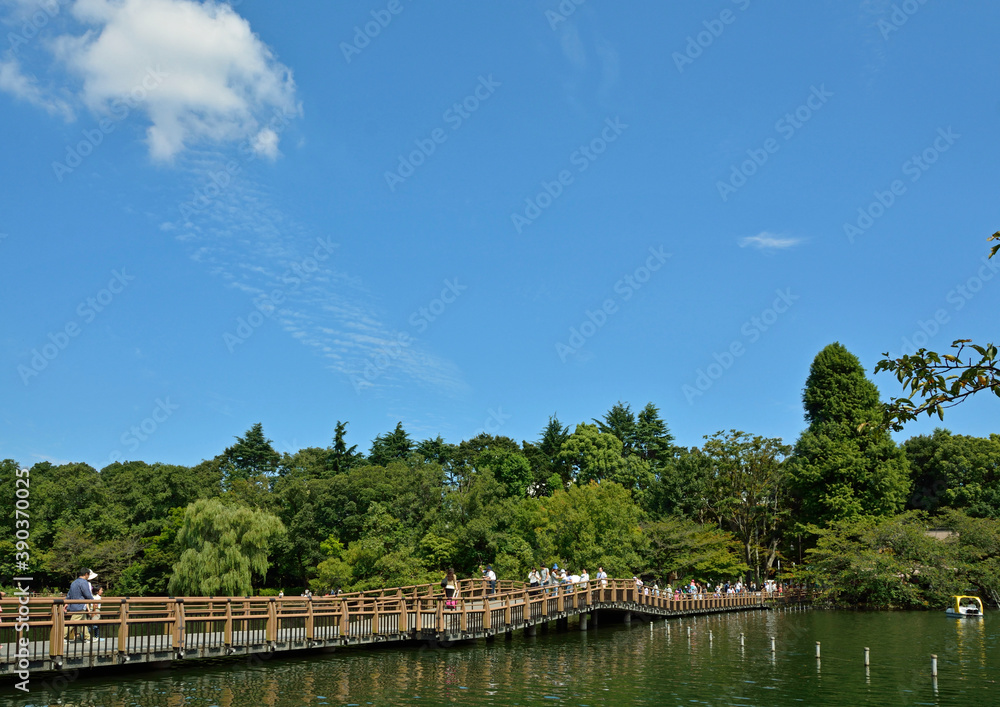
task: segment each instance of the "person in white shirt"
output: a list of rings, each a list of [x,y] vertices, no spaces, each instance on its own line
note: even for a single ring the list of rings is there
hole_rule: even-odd
[[[596,575],[596,579],[600,581],[600,586],[603,588],[607,586],[607,581],[608,575],[604,570],[602,566],[599,566],[598,571]]]

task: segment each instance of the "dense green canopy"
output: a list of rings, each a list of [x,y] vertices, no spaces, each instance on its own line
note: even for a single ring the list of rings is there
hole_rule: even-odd
[[[700,448],[678,448],[657,407],[650,402],[635,415],[629,403],[617,402],[604,416],[568,428],[553,414],[532,442],[485,433],[453,445],[438,437],[414,441],[401,423],[372,441],[367,457],[348,441],[347,422],[337,421],[329,447],[278,454],[258,422],[216,457],[191,467],[137,461],[117,462],[99,471],[84,464],[37,464],[31,468],[31,558],[36,583],[64,590],[80,565],[95,567],[113,595],[234,594],[366,589],[438,581],[445,568],[454,567],[461,576],[477,576],[490,563],[501,578],[525,579],[530,568],[557,563],[575,573],[603,566],[613,577],[638,575],[658,583],[795,578],[823,583],[833,599],[849,603],[920,606],[961,585],[989,593],[1000,589],[996,541],[1000,529],[1000,435],[975,439],[940,430],[897,446],[877,424],[880,396],[851,353],[834,343],[816,356],[803,395],[808,426],[793,449],[780,440],[735,430],[708,435]],[[14,576],[18,549],[11,540],[0,540],[0,570]],[[960,529],[962,541],[941,544],[923,532],[933,525]],[[19,464],[0,461],[0,484],[12,491]],[[0,512],[14,519],[15,493],[0,495]],[[905,505],[942,515],[896,515]]]

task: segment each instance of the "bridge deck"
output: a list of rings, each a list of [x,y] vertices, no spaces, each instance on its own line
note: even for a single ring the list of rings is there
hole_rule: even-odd
[[[581,585],[532,590],[517,582],[501,582],[490,596],[481,580],[464,580],[451,606],[435,584],[329,597],[244,597],[106,598],[100,603],[100,620],[72,621],[59,598],[2,599],[3,620],[0,624],[0,675],[57,670],[84,669],[128,663],[143,663],[405,641],[454,641],[484,638],[599,610],[663,617],[763,608],[780,597],[761,593],[732,595],[725,597],[683,595],[679,598],[644,594],[629,580],[594,581]],[[95,640],[65,640],[67,630],[83,633],[83,627],[99,626],[100,637]],[[19,609],[28,620],[18,627],[10,619]],[[781,601],[797,600],[796,596],[783,596]]]

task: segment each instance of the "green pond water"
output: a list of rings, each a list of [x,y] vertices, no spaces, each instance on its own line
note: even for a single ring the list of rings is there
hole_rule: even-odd
[[[605,622],[588,632],[551,630],[528,638],[520,631],[512,641],[475,642],[443,647],[386,648],[377,650],[342,649],[331,653],[205,663],[189,668],[80,677],[64,685],[40,675],[32,678],[30,695],[16,695],[11,683],[2,684],[0,704],[163,707],[347,705],[763,705],[1000,705],[1000,619],[995,611],[978,620],[949,619],[942,613],[865,613],[813,610],[805,611],[760,611],[624,625]],[[935,686],[930,673],[931,653],[938,656],[939,675]],[[871,667],[866,675],[863,659],[865,645],[871,648]],[[815,658],[815,642],[821,641],[821,661]],[[776,651],[770,651],[770,636],[775,637]],[[745,647],[740,647],[739,633],[745,633]]]

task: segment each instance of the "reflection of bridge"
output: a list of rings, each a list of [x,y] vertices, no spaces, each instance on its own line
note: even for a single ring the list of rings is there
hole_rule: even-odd
[[[708,595],[655,596],[638,591],[633,580],[611,580],[528,590],[522,582],[499,581],[496,594],[487,595],[483,580],[462,580],[453,606],[448,605],[438,585],[424,585],[341,595],[337,597],[255,597],[103,598],[99,619],[71,622],[61,598],[32,598],[23,607],[16,598],[0,600],[4,619],[0,627],[0,675],[17,676],[19,671],[65,670],[225,656],[413,641],[450,642],[511,635],[520,628],[531,634],[555,619],[564,629],[570,617],[579,616],[579,629],[585,630],[601,616],[615,616],[628,622],[635,616],[643,619],[764,608],[772,601],[796,601],[799,597],[748,593],[719,597]],[[68,641],[63,638],[68,627],[100,626],[100,637],[91,641]],[[11,619],[20,608],[22,617],[27,606],[27,628],[18,633]]]

